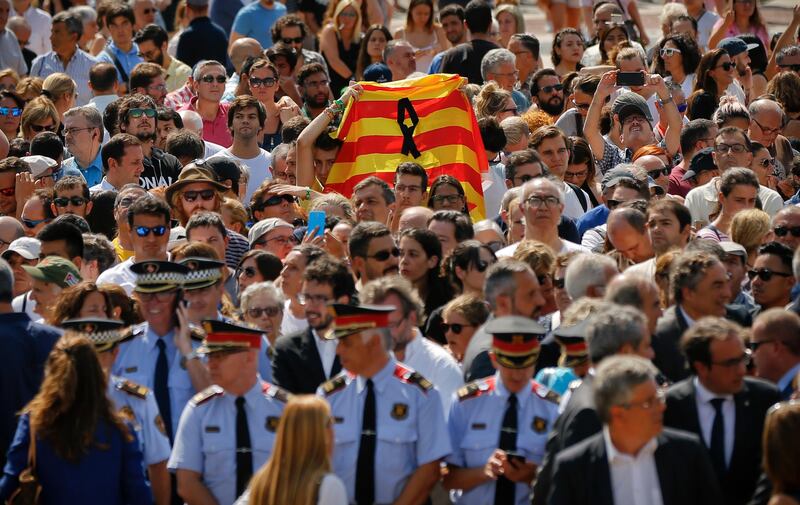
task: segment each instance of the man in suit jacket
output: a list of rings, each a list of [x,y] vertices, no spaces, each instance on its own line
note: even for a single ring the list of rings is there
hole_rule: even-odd
[[[630,307],[606,303],[585,324],[585,335],[588,342],[590,360],[596,366],[613,355],[637,355],[649,360],[653,357],[648,330],[647,319],[642,312]],[[544,505],[550,489],[553,465],[556,455],[561,451],[602,431],[602,424],[595,407],[594,392],[594,378],[588,373],[577,388],[573,389],[570,398],[563,411],[557,419],[547,441],[546,454],[534,486],[533,505]],[[553,332],[557,335],[570,332],[571,328],[560,328]]]
[[[746,365],[750,359],[744,348],[741,327],[723,318],[704,318],[689,329],[682,339],[681,345],[695,375],[672,386],[667,393],[667,407],[664,419],[665,426],[691,432],[700,436],[708,450],[717,479],[723,491],[726,504],[743,505],[753,496],[761,470],[761,439],[766,411],[780,399],[777,388],[765,381],[746,377]]]
[[[594,396],[598,414],[603,422],[603,431],[563,451],[556,456],[552,487],[547,501],[548,505],[576,505],[630,503],[662,503],[666,505],[710,505],[722,503],[721,492],[713,477],[713,470],[708,457],[696,436],[663,428],[664,398],[656,383],[657,370],[648,360],[631,356],[613,356],[604,361],[598,368],[594,384]]]
[[[750,318],[744,309],[726,305],[730,302],[731,292],[727,272],[724,265],[716,256],[703,252],[686,252],[676,259],[670,281],[670,287],[675,305],[666,310],[657,325],[652,344],[655,352],[654,364],[672,383],[686,378],[690,374],[685,359],[678,348],[682,334],[699,319],[706,316],[728,317],[745,326],[750,326]]]
[[[757,375],[777,385],[780,392],[782,400],[789,400],[795,390],[795,380],[800,372],[800,316],[792,312],[777,308],[773,308],[757,316],[752,329],[752,336],[748,345],[755,363]]]
[[[303,283],[299,297],[305,306],[306,318],[309,324],[307,329],[294,334],[279,337],[275,344],[272,362],[274,383],[294,394],[314,394],[319,385],[336,375],[342,370],[336,351],[336,341],[322,338],[330,329],[333,319],[327,308],[328,302],[350,303],[355,290],[354,281],[346,266],[341,262],[331,257],[324,257],[315,261],[305,269]]]

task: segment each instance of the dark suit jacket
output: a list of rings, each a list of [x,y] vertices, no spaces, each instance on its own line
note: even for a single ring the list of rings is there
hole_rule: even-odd
[[[587,374],[581,383],[573,392],[564,410],[557,419],[547,441],[545,456],[533,489],[533,505],[545,505],[552,483],[553,464],[558,453],[602,431],[602,424],[596,412],[593,394],[593,377]]]
[[[275,344],[272,362],[273,382],[277,385],[294,394],[314,394],[319,386],[327,380],[311,328],[309,328],[301,332],[279,337]],[[337,375],[342,369],[337,355],[332,366],[331,377]]]
[[[747,377],[742,391],[734,396],[736,416],[735,423],[735,439],[733,451],[726,476],[720,484],[724,491],[725,503],[730,505],[745,504],[753,496],[761,471],[761,440],[766,412],[774,404],[780,401],[780,396],[776,387],[766,381]],[[692,377],[672,386],[668,391],[666,400],[667,406],[664,417],[664,425],[670,427],[690,432],[702,437],[696,402],[696,391]]]
[[[709,457],[696,436],[666,428],[658,437],[658,445],[654,456],[664,505],[714,505],[723,503],[720,489],[713,477],[713,470]],[[614,504],[610,470],[603,433],[599,433],[560,453],[556,458],[552,488],[547,501],[547,505],[609,505]]]
[[[652,341],[652,345],[655,355],[653,362],[662,373],[672,382],[678,382],[688,377],[690,372],[687,362],[680,348],[680,339],[688,327],[687,321],[676,309],[676,304],[666,310],[658,322]],[[745,327],[751,326],[752,318],[745,308],[738,306],[728,306],[726,310],[726,317]]]

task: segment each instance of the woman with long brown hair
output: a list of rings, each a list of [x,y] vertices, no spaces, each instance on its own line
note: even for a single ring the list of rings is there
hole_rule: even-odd
[[[333,421],[329,407],[324,399],[311,395],[302,395],[291,398],[284,410],[279,423],[271,457],[252,479],[248,491],[236,504],[271,505],[347,505],[348,499],[344,484],[332,471],[331,460],[333,449]]]
[[[5,473],[0,483],[0,502],[4,503],[19,486],[19,476],[28,466],[29,444],[34,443],[35,465],[33,471],[41,487],[40,504],[55,504],[101,503],[111,505],[152,504],[152,494],[145,478],[141,449],[131,430],[116,414],[106,393],[107,381],[93,344],[86,338],[67,332],[55,345],[48,358],[41,390],[25,408],[9,451]]]

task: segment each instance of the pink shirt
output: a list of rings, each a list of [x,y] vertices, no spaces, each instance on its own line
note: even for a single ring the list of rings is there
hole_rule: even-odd
[[[227,125],[227,115],[230,104],[226,103],[220,103],[216,117],[211,121],[203,119],[203,140],[215,143],[227,148],[232,145],[232,137]],[[189,103],[182,106],[179,110],[189,110],[196,111],[196,105],[198,97],[194,96]]]
[[[757,28],[753,26],[749,27],[754,29],[742,33],[734,22],[724,35],[725,38],[732,37],[736,37],[744,33],[751,33],[757,36],[762,42],[766,48],[769,48],[770,42],[768,33],[764,27]],[[714,31],[724,23],[724,18],[721,18],[714,26]]]

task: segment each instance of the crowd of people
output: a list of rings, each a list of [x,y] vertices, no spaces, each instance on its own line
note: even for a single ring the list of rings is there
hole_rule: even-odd
[[[636,0],[540,0],[550,35],[526,30],[526,7],[513,0],[412,0],[407,5],[385,0],[43,0],[0,0],[0,355],[0,502],[14,504],[481,504],[800,505],[800,375],[800,6],[795,6],[782,33],[770,33],[757,0],[690,0],[663,4],[659,34],[647,33]],[[412,151],[399,163],[358,177],[351,195],[330,191],[343,141],[335,134],[346,110],[363,96],[363,81],[401,87],[434,73],[462,75],[461,92],[472,106],[488,164],[481,167],[482,196],[439,166],[420,165]],[[553,37],[550,57],[539,51],[542,37]]]

